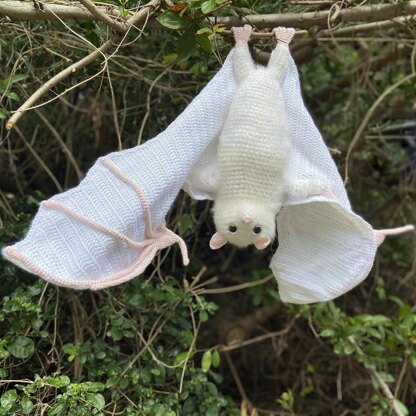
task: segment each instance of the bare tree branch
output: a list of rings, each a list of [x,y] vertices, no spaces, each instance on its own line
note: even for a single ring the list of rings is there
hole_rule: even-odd
[[[5,0],[0,3],[0,16],[7,16],[13,19],[25,20],[30,19],[67,19],[71,18],[95,20],[103,22],[119,33],[78,62],[73,64],[50,79],[31,96],[12,116],[6,124],[6,129],[11,129],[23,113],[48,91],[74,72],[84,67],[106,53],[121,39],[120,35],[125,34],[129,28],[145,20],[149,22],[155,8],[160,4],[161,0],[153,0],[125,22],[118,22],[110,16],[120,17],[118,10],[112,6],[107,7],[97,6],[89,0],[79,0],[82,3],[67,5],[48,3],[48,7],[36,7],[33,3],[14,0]],[[313,26],[328,27],[328,23],[336,24],[341,22],[366,21],[367,23],[360,25],[332,30],[326,29],[319,32],[314,38],[298,42],[294,47],[299,48],[316,44],[322,36],[344,36],[408,23],[416,12],[416,0],[407,2],[395,4],[384,4],[368,6],[362,6],[344,9],[338,9],[336,15],[331,15],[331,10],[314,12],[259,15],[249,15],[242,17],[226,17],[216,18],[216,22],[224,24],[229,27],[241,25],[248,22],[260,30],[280,25],[285,26],[294,26],[300,28],[309,28]],[[260,37],[269,36],[263,33],[256,36]]]
[[[341,9],[334,14],[332,10],[298,13],[281,13],[273,14],[219,17],[207,19],[212,23],[221,23],[229,28],[249,23],[259,30],[279,26],[289,26],[301,29],[307,29],[315,26],[328,29],[328,22],[334,25],[341,23],[356,22],[377,22],[381,20],[388,20],[403,16],[411,16],[416,14],[416,0],[390,4],[379,4],[368,6],[360,6]],[[33,2],[25,2],[18,0],[1,0],[0,5],[0,16],[7,16],[13,20],[38,20],[45,19],[56,20],[58,15],[60,19],[99,20],[104,21],[95,14],[83,7],[81,3],[72,3],[68,5],[48,2],[48,8],[40,9],[34,6]],[[99,13],[115,17],[121,17],[119,12],[115,6],[94,6]],[[163,28],[154,18],[148,21],[151,28]]]
[[[69,19],[86,20],[94,20],[97,18],[80,3],[74,3],[70,5],[48,2],[48,8],[36,7],[33,2],[26,2],[18,0],[4,0],[0,2],[0,16],[7,17],[12,20],[22,21],[29,20],[57,20],[57,16],[63,20]],[[120,14],[116,7],[110,5],[105,7],[101,6],[94,6],[100,13],[110,15],[116,17],[120,17]]]
[[[390,407],[397,416],[404,416],[404,414],[398,405],[392,392],[389,387],[378,372],[374,369],[369,368],[369,371],[376,380],[380,388],[387,399],[388,399]],[[348,336],[347,338],[350,343],[355,347],[357,351],[360,355],[364,355],[363,351],[352,336]]]
[[[33,2],[29,2],[18,0],[0,0],[0,17],[4,17],[14,21],[51,20],[66,20],[70,19],[81,20],[93,20],[104,21],[102,15],[107,15],[111,20],[118,19],[123,22],[124,18],[120,13],[117,7],[111,5],[103,6],[93,4],[96,13],[93,13],[82,5],[84,4],[74,2],[70,4],[64,4],[48,2],[46,7],[36,7]],[[164,28],[154,19],[149,19],[147,26],[154,29],[159,29]],[[129,14],[130,19],[134,14]],[[123,24],[116,21],[115,24]],[[114,30],[120,31],[120,27]]]
[[[228,27],[241,26],[248,23],[258,29],[272,28],[278,26],[292,27],[306,29],[316,26],[327,28],[329,22],[334,25],[340,23],[364,21],[368,23],[382,20],[386,20],[401,16],[407,16],[416,14],[416,1],[410,1],[406,2],[393,4],[382,4],[367,6],[361,6],[343,9],[335,16],[331,16],[331,10],[313,12],[253,15],[249,15],[241,17],[236,16],[230,17],[222,17],[216,18],[216,23],[221,23]]]
[[[39,99],[48,91],[73,73],[86,66],[113,48],[122,39],[121,34],[116,34],[98,48],[79,61],[71,65],[50,79],[29,97],[9,119],[6,125],[6,129],[11,130],[25,111],[26,111]],[[152,0],[127,21],[127,28],[135,26],[147,22],[148,18],[154,13],[161,3],[161,0]]]
[[[127,28],[125,23],[121,23],[114,20],[108,15],[107,11],[105,12],[95,6],[91,0],[79,0],[82,4],[96,19],[104,23],[111,28],[118,32],[125,32]]]

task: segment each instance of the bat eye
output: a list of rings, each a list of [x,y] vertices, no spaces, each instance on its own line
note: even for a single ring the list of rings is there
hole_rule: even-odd
[[[228,229],[231,233],[235,233],[237,230],[237,226],[233,224],[229,225]]]
[[[257,227],[256,225],[253,229],[253,231],[255,234],[259,234],[262,230],[261,227],[257,225]]]

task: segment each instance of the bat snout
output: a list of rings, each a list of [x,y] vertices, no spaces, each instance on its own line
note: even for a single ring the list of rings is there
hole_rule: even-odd
[[[243,215],[241,219],[242,219],[242,220],[245,224],[249,224],[253,221],[253,217],[249,215]]]

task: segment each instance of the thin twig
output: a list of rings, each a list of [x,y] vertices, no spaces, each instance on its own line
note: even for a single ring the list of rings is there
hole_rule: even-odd
[[[51,78],[30,96],[14,113],[9,119],[6,125],[6,129],[11,130],[24,112],[28,110],[31,106],[51,89],[66,78],[94,61],[100,56],[104,55],[109,50],[113,47],[115,37],[112,37],[100,47],[79,61],[71,65]]]
[[[6,127],[8,130],[12,129],[24,112],[31,108],[32,105],[52,88],[58,84],[73,73],[86,66],[94,61],[101,56],[105,57],[105,53],[111,49],[120,41],[120,34],[114,35],[102,45],[98,48],[79,61],[71,65],[57,74],[49,80],[29,97],[14,113],[7,122]],[[149,15],[153,14],[160,4],[160,0],[152,0],[132,17],[127,22],[129,27],[138,25],[141,21],[147,21]]]
[[[240,291],[248,288],[256,286],[261,285],[273,279],[273,275],[271,274],[260,280],[251,282],[244,283],[228,287],[220,288],[206,289],[202,288],[194,291],[198,293],[199,294],[213,294],[228,293],[236,291]]]
[[[405,416],[401,410],[397,404],[396,400],[388,385],[385,382],[377,371],[373,369],[368,369],[369,371],[376,380],[380,387],[383,393],[388,400],[394,412],[397,416]],[[358,353],[362,355],[364,354],[362,350],[353,337],[354,336],[348,336],[348,340],[356,349]]]
[[[80,182],[83,179],[84,175],[77,162],[74,156],[68,146],[64,141],[56,129],[49,121],[41,111],[36,109],[35,112],[38,116],[44,123],[51,132],[58,142],[62,148],[63,152],[65,153],[73,167],[77,176],[77,178]]]
[[[416,73],[412,73],[401,79],[389,87],[380,95],[367,112],[356,132],[348,148],[346,157],[345,166],[345,176],[344,183],[347,184],[349,177],[349,163],[351,156],[352,152],[357,144],[362,135],[362,134],[375,111],[385,98],[402,84],[410,80],[416,76]]]
[[[83,5],[97,20],[102,22],[117,32],[125,32],[127,28],[126,23],[120,23],[112,19],[107,13],[102,11],[102,9],[96,7],[91,0],[79,0]]]
[[[224,355],[228,364],[236,384],[242,398],[246,403],[250,403],[250,402],[246,393],[243,385],[237,371],[231,358],[229,353],[224,351]]]
[[[61,186],[59,182],[53,173],[31,145],[24,135],[20,129],[16,128],[16,131],[19,136],[22,140],[28,149],[32,154],[39,164],[45,171],[55,185],[58,191],[59,192],[63,192],[63,188]],[[36,131],[33,133],[36,134]]]

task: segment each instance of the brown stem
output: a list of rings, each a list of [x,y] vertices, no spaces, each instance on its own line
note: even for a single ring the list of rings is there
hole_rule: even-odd
[[[113,29],[117,32],[125,32],[127,28],[124,23],[120,23],[112,19],[107,13],[103,11],[99,8],[97,8],[91,0],[79,0],[82,4],[95,18],[95,19],[104,23],[108,26]]]
[[[12,20],[22,21],[31,20],[58,20],[58,17],[63,20],[71,19],[82,20],[94,20],[98,18],[79,3],[75,3],[70,5],[48,2],[47,7],[36,7],[33,2],[25,2],[18,0],[4,0],[0,2],[0,16],[7,17]],[[103,6],[94,6],[94,8],[103,14],[111,15],[119,18],[120,14],[116,7],[111,5]]]
[[[380,387],[383,393],[388,400],[394,412],[397,416],[405,416],[401,410],[398,405],[392,392],[389,387],[385,382],[377,371],[373,369],[368,369],[372,375],[376,380]],[[348,340],[356,349],[359,354],[363,355],[363,351],[352,336],[348,336]]]

